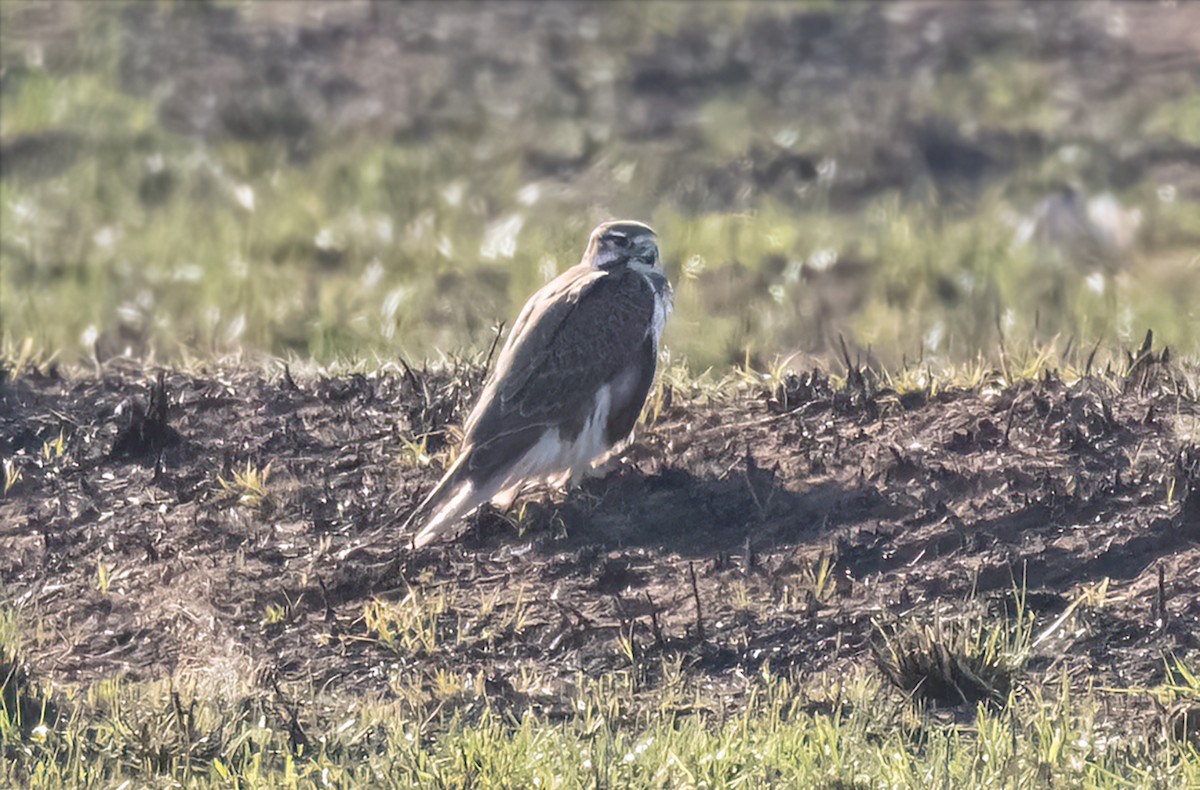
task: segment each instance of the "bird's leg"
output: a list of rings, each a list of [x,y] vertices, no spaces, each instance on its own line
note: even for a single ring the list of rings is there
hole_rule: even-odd
[[[491,504],[499,510],[505,512],[511,507],[521,490],[521,485],[514,485],[496,494],[491,500]]]
[[[616,460],[610,457],[598,465],[586,464],[570,470],[568,474],[564,475],[566,484],[563,491],[587,501],[592,507],[598,505],[603,498],[585,489],[583,485],[587,480],[602,478],[608,475],[616,465]]]
[[[614,452],[605,457],[599,462],[590,467],[583,472],[583,477],[590,479],[602,479],[614,474],[627,470],[632,470],[637,468],[635,463],[619,453]]]
[[[567,490],[578,489],[585,481],[593,479],[601,479],[606,477],[619,466],[619,460],[610,456],[595,464],[588,463],[570,470]]]

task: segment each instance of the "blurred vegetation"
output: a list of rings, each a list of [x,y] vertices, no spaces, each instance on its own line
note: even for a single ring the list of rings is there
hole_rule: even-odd
[[[576,260],[591,225],[614,215],[643,218],[658,229],[678,308],[665,337],[672,354],[696,369],[795,354],[827,356],[841,335],[885,364],[936,358],[953,364],[1058,337],[1059,348],[1131,348],[1148,328],[1178,353],[1200,352],[1200,94],[1186,32],[1195,9],[1138,4],[1036,4],[1006,8],[813,3],[404,5],[359,3],[4,3],[0,8],[0,310],[6,347],[32,343],[69,361],[129,353],[171,362],[245,349],[316,359],[422,357],[486,345],[535,287]],[[1109,208],[1104,224],[1064,235],[1038,216],[1091,202]]]

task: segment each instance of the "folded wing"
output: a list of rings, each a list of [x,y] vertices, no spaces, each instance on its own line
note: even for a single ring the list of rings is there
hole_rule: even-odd
[[[431,514],[414,542],[420,546],[437,538],[459,518],[512,484],[512,473],[523,460],[519,472],[532,480],[561,470],[537,467],[528,457],[535,445],[550,438],[574,441],[593,412],[598,391],[615,382],[632,382],[611,389],[623,402],[611,404],[612,413],[622,415],[622,423],[633,424],[624,416],[640,410],[653,374],[655,348],[652,333],[655,305],[655,292],[645,277],[629,268],[606,272],[579,265],[561,275],[538,292],[524,308],[475,409],[466,422],[462,454],[409,521],[425,513]]]

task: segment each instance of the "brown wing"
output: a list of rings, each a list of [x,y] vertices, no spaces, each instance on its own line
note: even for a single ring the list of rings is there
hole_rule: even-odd
[[[626,438],[632,431],[639,417],[652,384],[657,362],[657,346],[653,335],[647,335],[635,359],[614,380],[612,386],[612,398],[606,438],[611,446]]]
[[[519,349],[526,349],[532,345],[545,345],[549,335],[555,331],[586,289],[595,281],[606,276],[605,272],[596,270],[585,264],[579,264],[565,271],[545,285],[527,300],[513,326],[477,403],[464,425],[464,433],[469,442],[476,430],[476,426],[497,396],[502,380],[507,387],[519,386],[533,370],[526,365],[514,371],[514,359]]]
[[[497,364],[497,368],[466,425],[467,465],[485,476],[513,460],[536,441],[547,427],[560,427],[566,436],[577,435],[589,413],[596,391],[633,363],[642,361],[654,314],[654,293],[649,283],[637,272],[626,269],[608,273],[576,267],[543,288],[527,303]]]

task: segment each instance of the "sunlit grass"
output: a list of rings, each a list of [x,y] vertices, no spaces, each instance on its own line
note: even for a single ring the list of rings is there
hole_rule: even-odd
[[[11,709],[0,709],[0,782],[30,787],[109,786],[126,780],[138,785],[177,782],[193,786],[360,786],[384,782],[396,786],[628,787],[805,786],[958,786],[1187,787],[1200,779],[1194,746],[1155,739],[1134,750],[1114,741],[1096,716],[1100,701],[1063,678],[1009,697],[998,710],[981,703],[964,723],[946,723],[885,689],[869,671],[810,676],[782,675],[763,669],[745,677],[737,705],[726,710],[678,663],[664,657],[660,681],[649,694],[632,669],[574,679],[569,708],[552,720],[532,709],[515,717],[505,713],[506,699],[477,678],[441,667],[423,681],[424,691],[398,687],[396,699],[345,699],[328,689],[290,685],[270,692],[236,682],[220,690],[182,681],[100,682],[74,692],[69,712],[36,721],[17,721]],[[517,672],[510,683],[517,694],[536,695],[544,680]],[[27,711],[36,711],[41,689],[32,678],[19,688]],[[10,625],[3,635],[7,652],[17,640]]]
[[[120,216],[87,218],[69,228],[41,223],[41,217],[70,215],[61,202],[75,192],[38,198],[1,193],[9,249],[28,249],[28,257],[6,254],[4,294],[5,333],[78,356],[99,341],[109,354],[129,351],[176,360],[182,347],[213,355],[243,346],[328,360],[344,354],[427,356],[436,349],[484,346],[492,323],[510,318],[522,298],[540,283],[545,263],[531,227],[510,264],[501,269],[478,259],[480,221],[459,220],[446,229],[398,223],[391,211],[281,205],[292,186],[275,190],[255,184],[229,187],[219,203],[206,206],[180,196],[153,211],[134,206]],[[1181,353],[1195,353],[1196,263],[1185,259],[1097,281],[1104,291],[1096,294],[1083,273],[1038,273],[1025,250],[1014,250],[1000,210],[947,223],[922,210],[884,199],[867,207],[860,222],[831,223],[820,214],[777,218],[769,211],[708,231],[692,232],[689,218],[668,214],[656,220],[677,284],[676,308],[665,342],[698,369],[739,360],[746,350],[786,354],[837,328],[884,360],[930,355],[958,361],[981,350],[994,355],[1001,337],[1072,335],[1082,341],[1130,342],[1149,327]],[[854,312],[843,313],[807,281],[813,259],[823,256],[867,261],[864,274],[844,287],[858,292]],[[700,258],[711,273],[737,266],[746,273],[744,303],[725,314],[710,312],[707,293],[724,286],[678,277],[684,262]],[[585,231],[553,244],[550,273],[571,263]],[[255,193],[255,212],[240,207],[233,195],[243,186]],[[779,275],[762,273],[773,256],[786,261]],[[204,183],[214,176],[202,170],[181,178]]]
[[[597,211],[637,214],[659,230],[667,268],[676,285],[676,311],[667,327],[666,344],[695,371],[795,353],[831,356],[839,334],[894,368],[904,359],[998,360],[1000,345],[1070,337],[1078,345],[1132,343],[1148,328],[1183,355],[1198,352],[1200,208],[1146,182],[1121,191],[1117,197],[1143,213],[1141,246],[1124,268],[1110,276],[1058,266],[1013,240],[1023,212],[1057,179],[1095,180],[1095,161],[1048,154],[997,181],[968,205],[934,191],[883,190],[840,206],[831,201],[830,186],[869,141],[846,105],[831,101],[820,123],[791,119],[760,97],[715,96],[695,119],[702,144],[645,146],[617,138],[580,177],[586,192],[525,171],[519,161],[532,140],[451,129],[427,139],[378,139],[362,134],[327,138],[317,129],[313,155],[297,161],[282,143],[223,141],[206,146],[161,125],[152,99],[129,96],[115,87],[116,36],[109,17],[99,10],[85,14],[88,46],[75,71],[21,66],[0,97],[3,138],[63,131],[75,138],[76,155],[61,172],[43,177],[7,176],[0,184],[0,303],[4,343],[58,353],[67,362],[128,352],[170,361],[246,348],[329,361],[345,357],[418,358],[489,344],[492,325],[511,319],[529,292],[576,260]],[[997,54],[913,91],[914,107],[1002,128],[1036,128],[1049,137],[1069,130],[1053,100],[1045,67]],[[680,191],[689,177],[737,162],[748,150],[765,146],[814,156],[824,175],[795,195],[755,190],[722,210],[691,208]],[[1142,120],[1149,131],[1186,139],[1193,94],[1159,106]],[[628,43],[630,58],[682,21],[683,14],[658,10]],[[748,8],[732,8],[715,15],[744,21]],[[880,118],[890,123],[896,108],[880,107]]]
[[[900,689],[916,698],[949,703],[1003,705],[1010,701],[1029,655],[1034,636],[1034,617],[1025,606],[1025,592],[1023,588],[1014,595],[1013,612],[1003,618],[961,617],[944,618],[939,611],[926,619],[912,613],[899,622],[877,624],[879,643],[875,648],[876,659],[882,672]]]
[[[3,461],[3,483],[2,492],[4,496],[8,495],[10,490],[19,482],[23,474],[21,469],[13,458],[5,458]]]
[[[271,462],[261,467],[248,460],[240,466],[233,468],[228,478],[218,474],[217,481],[220,489],[236,499],[240,505],[252,508],[259,507],[269,495],[268,484],[271,474]]]

